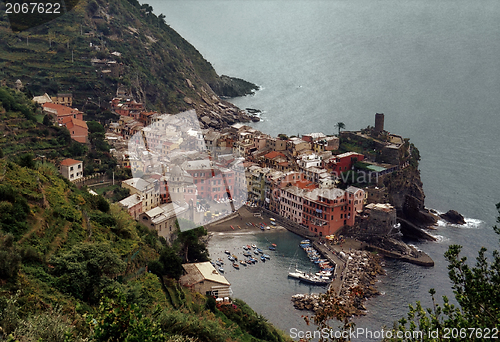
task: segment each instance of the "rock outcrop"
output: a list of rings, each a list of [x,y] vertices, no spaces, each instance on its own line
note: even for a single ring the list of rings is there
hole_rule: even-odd
[[[465,219],[464,218],[461,214],[454,210],[449,210],[448,212],[439,215],[441,218],[452,224],[457,224],[462,225],[466,223]]]

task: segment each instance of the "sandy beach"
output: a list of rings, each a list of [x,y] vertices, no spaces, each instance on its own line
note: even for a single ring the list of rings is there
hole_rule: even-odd
[[[217,222],[211,223],[204,226],[209,232],[222,232],[253,231],[260,231],[260,224],[263,223],[271,228],[271,230],[282,229],[286,229],[280,225],[272,226],[270,218],[274,216],[271,216],[264,213],[260,214],[260,211],[256,211],[256,213],[251,212],[246,206],[242,206],[237,212],[237,216],[231,219],[227,220],[222,219]],[[249,225],[246,223],[252,223],[255,225]],[[255,216],[255,214],[259,214],[262,216]],[[233,230],[231,226],[235,228]]]

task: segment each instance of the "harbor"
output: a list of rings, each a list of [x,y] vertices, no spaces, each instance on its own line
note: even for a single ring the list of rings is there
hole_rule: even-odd
[[[369,246],[362,242],[347,238],[338,239],[334,242],[326,239],[313,238],[303,234],[299,235],[296,227],[287,231],[288,225],[279,217],[274,217],[265,211],[256,213],[251,209],[244,207],[239,210],[238,214],[229,220],[207,227],[213,236],[212,240],[216,236],[219,241],[233,241],[238,244],[218,248],[208,244],[212,260],[225,260],[224,273],[232,285],[233,291],[237,295],[242,274],[244,280],[249,281],[247,273],[261,277],[266,270],[272,269],[265,279],[269,280],[278,277],[277,282],[281,284],[294,285],[296,292],[289,295],[288,300],[296,310],[316,310],[322,306],[318,304],[319,293],[328,293],[330,298],[338,296],[347,300],[352,289],[357,288],[362,290],[363,295],[355,300],[348,308],[353,315],[361,315],[365,314],[364,300],[379,293],[375,287],[376,276],[384,273],[380,265],[381,259],[367,250]],[[262,257],[263,253],[268,254],[269,258]],[[272,226],[270,222],[278,222]],[[274,268],[279,264],[279,270]]]

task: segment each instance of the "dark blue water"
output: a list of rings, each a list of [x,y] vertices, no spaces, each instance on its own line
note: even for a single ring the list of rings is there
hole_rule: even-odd
[[[408,138],[419,148],[422,158],[420,166],[427,206],[442,211],[454,208],[469,219],[466,227],[440,225],[434,234],[439,236],[439,242],[415,243],[435,260],[436,266],[430,269],[397,262],[386,262],[387,276],[380,278],[379,289],[386,293],[368,302],[369,315],[356,319],[358,326],[375,328],[384,325],[388,326],[407,312],[407,304],[419,300],[429,305],[428,288],[436,288],[439,295],[452,296],[443,255],[449,244],[462,244],[465,255],[473,259],[480,247],[497,248],[498,238],[491,229],[496,217],[495,203],[500,202],[498,178],[500,142],[499,136],[500,88],[500,27],[500,3],[496,1],[447,1],[415,0],[411,1],[359,0],[347,1],[281,0],[149,1],[157,14],[165,13],[167,22],[198,49],[214,66],[218,73],[240,77],[260,85],[263,89],[254,95],[232,100],[237,106],[262,109],[262,121],[253,125],[256,129],[275,135],[279,133],[300,134],[314,132],[335,133],[334,124],[342,120],[351,131],[373,124],[375,112],[385,112],[385,129]],[[238,274],[229,273],[235,293],[278,326],[287,331],[297,322],[301,322],[300,315],[292,310],[288,295],[278,296],[276,291],[293,292],[297,289],[286,280],[261,288],[264,274],[250,278],[243,276],[251,270],[244,270]],[[215,237],[214,248],[231,242],[232,237]],[[260,301],[261,291],[274,293],[275,302]],[[270,270],[270,276],[282,270],[281,265]]]

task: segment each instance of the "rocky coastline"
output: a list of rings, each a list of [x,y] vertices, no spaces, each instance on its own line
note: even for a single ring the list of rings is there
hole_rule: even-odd
[[[332,308],[336,305],[342,305],[345,309],[348,316],[358,315],[366,315],[366,310],[364,303],[367,299],[380,294],[375,287],[376,279],[377,275],[384,275],[386,271],[382,270],[380,257],[367,251],[353,250],[346,253],[347,262],[340,274],[336,273],[336,277],[340,277],[341,285],[339,291],[331,285],[325,294],[299,294],[292,296],[292,302],[295,308],[299,310],[307,310],[315,312]]]

